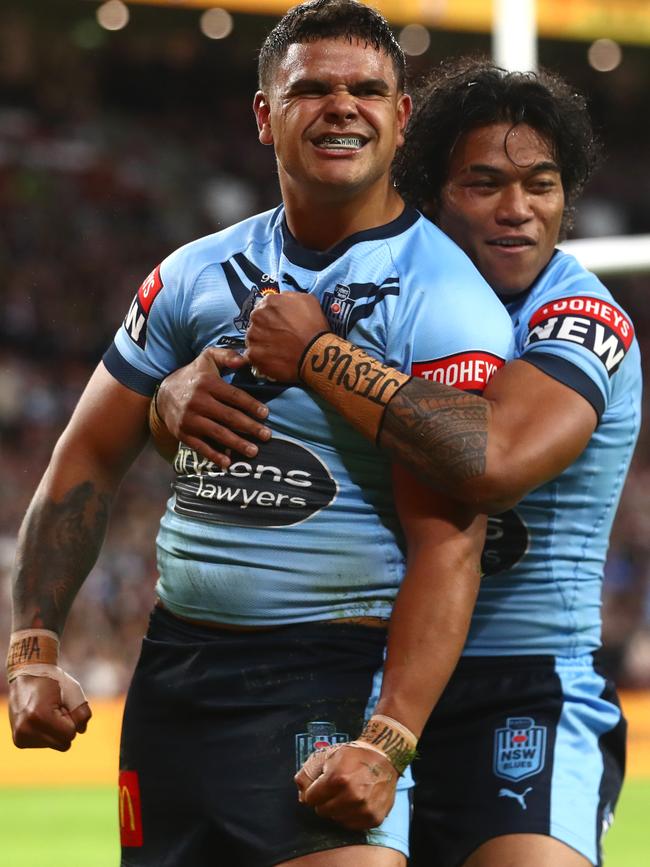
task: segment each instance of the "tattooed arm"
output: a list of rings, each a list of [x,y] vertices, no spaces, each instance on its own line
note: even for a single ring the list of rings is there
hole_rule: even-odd
[[[124,388],[100,365],[93,375],[53,453],[52,458],[28,510],[19,534],[13,581],[13,630],[38,628],[61,634],[70,606],[97,557],[106,529],[111,502],[125,472],[146,441],[148,433],[146,422],[149,399]],[[21,675],[10,683],[10,715],[15,742],[18,746],[68,748],[77,731],[83,731],[90,713],[83,706],[72,714],[62,705],[57,680]]]
[[[431,484],[488,512],[501,512],[519,502],[526,493],[556,476],[573,463],[586,446],[596,426],[597,416],[591,404],[579,394],[525,361],[516,359],[496,373],[480,398],[413,377],[388,405],[378,443],[416,471]]]
[[[480,397],[432,381],[409,377],[370,358],[346,340],[332,336],[316,298],[296,293],[267,296],[253,311],[247,337],[249,361],[264,374],[280,381],[303,380],[362,432],[432,486],[487,512],[500,512],[520,501],[525,493],[559,474],[577,458],[591,437],[597,421],[596,412],[584,397],[521,359],[510,363],[496,373]]]

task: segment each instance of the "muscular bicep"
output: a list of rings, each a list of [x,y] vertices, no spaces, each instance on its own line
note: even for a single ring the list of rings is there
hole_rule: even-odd
[[[148,439],[147,418],[150,398],[137,393],[120,384],[100,362],[81,396],[70,420],[55,449],[52,462],[65,477],[69,472],[75,475],[83,474],[83,465],[91,473],[111,484],[116,484]]]
[[[123,475],[147,438],[146,416],[149,400],[121,386],[101,364],[95,371],[81,397],[70,421],[56,446],[46,472],[33,498],[20,530],[13,574],[13,628],[47,628],[60,633],[69,609],[80,587],[96,560],[105,533],[112,500]]]
[[[522,359],[509,364],[495,375],[483,393],[489,407],[486,473],[476,484],[481,505],[493,503],[497,510],[515,504],[529,491],[560,474],[580,455],[592,435],[598,420],[595,410],[589,401],[576,391]]]

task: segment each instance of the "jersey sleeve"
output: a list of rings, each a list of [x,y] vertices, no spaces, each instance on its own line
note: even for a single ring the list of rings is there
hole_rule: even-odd
[[[103,362],[110,374],[125,386],[136,392],[149,396],[153,394],[156,386],[166,375],[189,361],[193,356],[190,350],[191,342],[187,324],[188,294],[185,290],[185,277],[182,266],[182,260],[177,251],[149,274],[137,291],[113,342],[104,355]]]
[[[467,258],[455,247],[447,253],[448,268],[431,290],[424,292],[415,330],[409,372],[415,376],[478,394],[482,393],[492,377],[514,354],[514,335],[511,320],[504,306]]]
[[[611,399],[613,378],[620,367],[634,339],[634,330],[630,319],[611,297],[600,297],[589,292],[589,283],[571,286],[573,293],[541,301],[527,318],[527,331],[524,339],[522,359],[534,365],[551,377],[570,387],[584,397],[594,407],[599,420]]]

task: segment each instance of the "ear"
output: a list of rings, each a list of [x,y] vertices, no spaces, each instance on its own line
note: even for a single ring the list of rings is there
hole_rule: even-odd
[[[413,105],[411,96],[403,92],[398,98],[397,113],[398,129],[397,146],[400,147],[404,144],[404,133],[412,113]]]
[[[273,138],[270,120],[270,106],[266,94],[261,91],[257,91],[254,98],[253,109],[256,119],[258,130],[258,136],[259,140],[262,144],[269,145],[273,145]]]

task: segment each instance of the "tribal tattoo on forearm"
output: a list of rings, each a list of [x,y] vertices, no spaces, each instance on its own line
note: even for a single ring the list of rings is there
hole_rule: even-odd
[[[37,493],[26,515],[19,537],[13,588],[14,612],[14,629],[29,628],[44,628],[60,633],[71,605],[80,587],[94,564],[102,543],[107,525],[111,498],[109,494],[97,490],[93,482],[86,481],[71,489],[61,501],[56,502]]]
[[[451,387],[413,377],[392,399],[385,410],[378,443],[402,462],[422,475],[437,487],[451,492],[460,483],[483,474],[486,468],[488,436],[488,421],[487,402],[478,396],[456,391]]]
[[[413,377],[387,366],[344,339],[328,332],[317,336],[304,352],[300,366],[300,378],[331,404],[362,433],[437,488],[452,492],[460,483],[483,474],[486,468],[488,415],[487,404],[482,398],[433,381]]]

